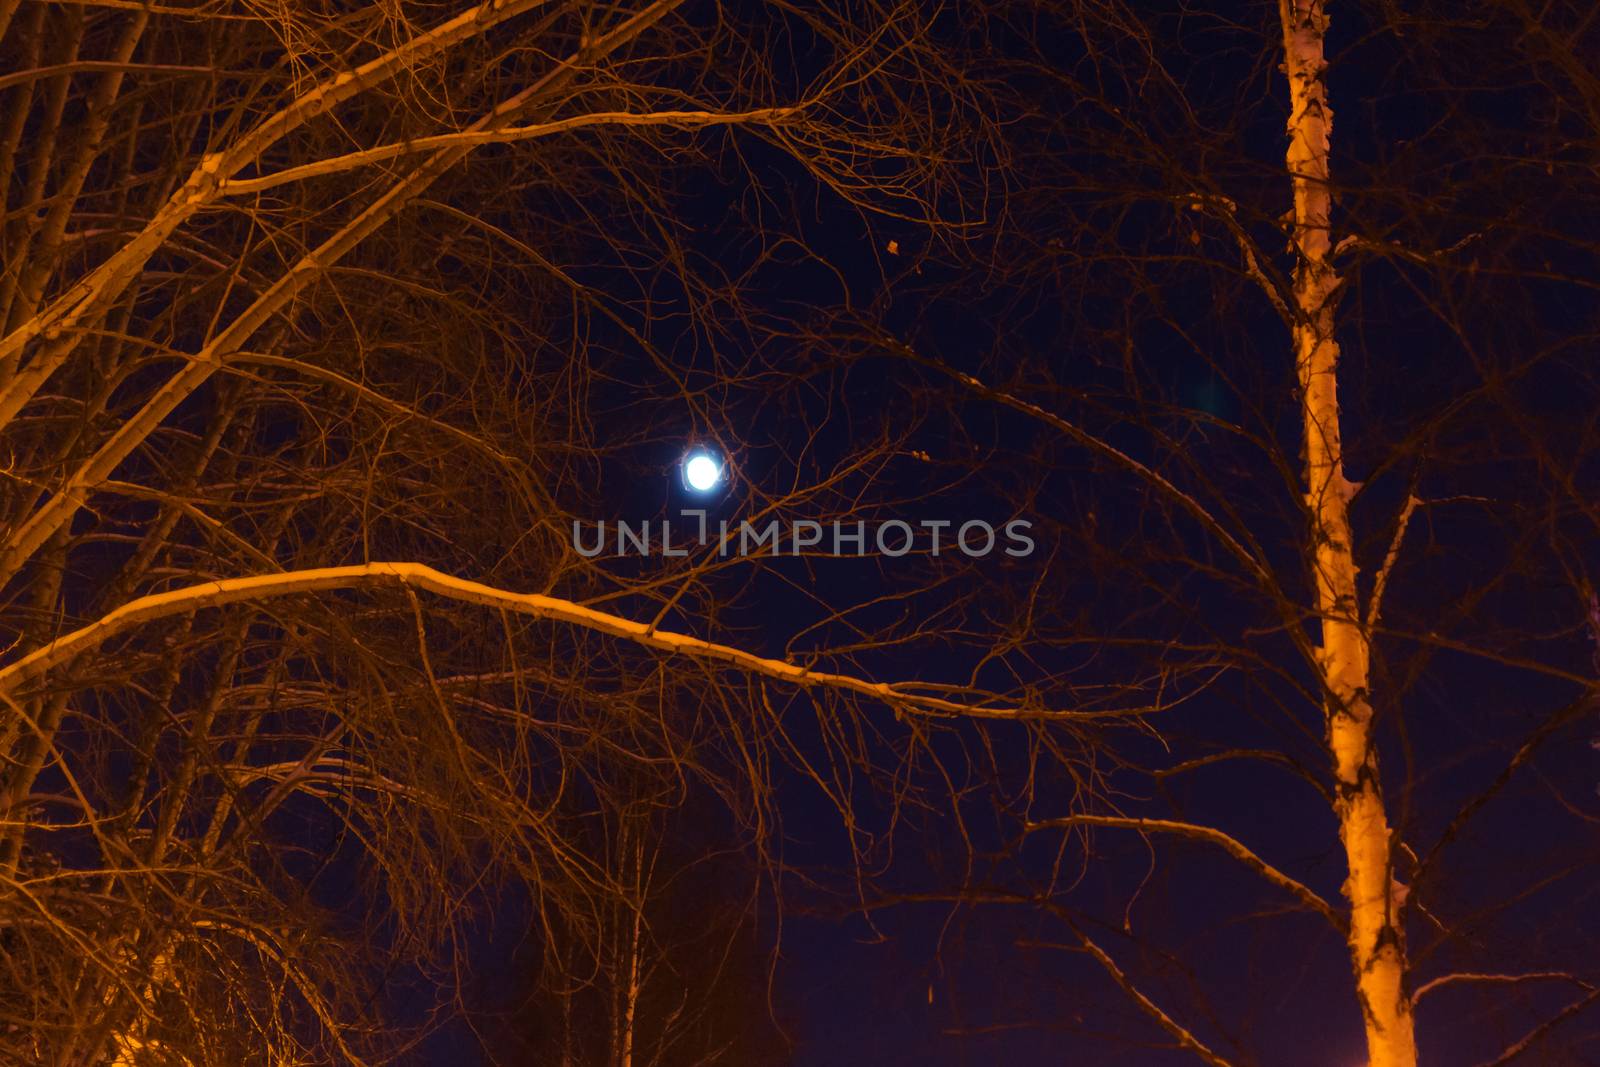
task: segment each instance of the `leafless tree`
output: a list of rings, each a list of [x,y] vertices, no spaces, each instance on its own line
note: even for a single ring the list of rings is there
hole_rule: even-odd
[[[1038,918],[1027,952],[1060,957],[1061,1014],[976,1013],[961,1022],[974,1031],[1054,1025],[1168,1046],[1176,1063],[1351,1062],[1356,1024],[1373,1067],[1432,1062],[1587,1062],[1600,979],[1577,931],[1592,928],[1595,810],[1584,748],[1596,705],[1592,587],[1595,544],[1595,267],[1596,21],[1586,5],[1348,6],[1287,0],[1226,12],[1175,5],[995,5],[980,24],[1014,87],[1015,184],[982,277],[938,240],[901,241],[910,263],[873,309],[829,328],[859,334],[861,358],[897,361],[906,390],[946,397],[951,422],[1013,421],[977,431],[986,478],[1038,515],[1054,556],[996,590],[1027,591],[996,617],[990,667],[1046,692],[1052,707],[1085,707],[1073,695],[1165,693],[1159,715],[1143,711],[1096,735],[1097,788],[1051,791],[1034,773],[997,770],[1023,829],[1008,851],[1002,822],[956,891],[889,883],[879,904],[940,900],[1022,909]],[[1136,1019],[1085,1012],[1081,991],[1096,975]],[[994,981],[991,959],[965,981],[972,1002]],[[1293,1010],[1299,1033],[1251,1019]],[[1030,772],[1054,759],[1042,745],[1019,764]]]
[[[0,849],[0,1047],[9,1061],[47,1063],[377,1062],[401,1056],[453,1007],[473,912],[499,885],[518,884],[550,931],[641,904],[649,864],[608,862],[605,850],[641,842],[637,828],[598,840],[580,795],[605,806],[617,766],[665,767],[713,792],[762,773],[782,729],[772,703],[802,692],[883,714],[958,714],[963,700],[807,667],[705,637],[721,625],[706,581],[716,557],[645,576],[571,551],[570,520],[594,514],[596,465],[676,433],[707,435],[740,395],[772,401],[807,389],[806,375],[728,348],[770,334],[744,295],[757,283],[697,248],[684,200],[709,179],[767,213],[760,160],[776,157],[847,209],[946,225],[944,125],[965,106],[916,5],[765,6],[737,11],[670,0],[627,6],[500,0],[474,5],[0,3],[0,189],[5,189],[0,404],[6,463],[0,565],[8,657],[0,672],[4,831]],[[433,983],[436,1010],[396,1020],[382,992],[396,974]],[[753,219],[748,238],[827,268],[780,219]],[[778,510],[817,493],[803,478],[765,503]]]
[[[1028,916],[1025,952],[1124,1005],[1115,1035],[1218,1065],[1282,1059],[1233,990],[1316,976],[1292,1008],[1333,1032],[1358,1029],[1373,1067],[1409,1066],[1429,1050],[1431,1006],[1480,990],[1482,1010],[1448,1047],[1580,1063],[1600,974],[1548,921],[1592,900],[1592,802],[1560,760],[1593,732],[1594,372],[1595,18],[1583,5],[1355,8],[1341,45],[1319,0],[1225,13],[1115,4],[598,5],[511,0],[468,7],[0,2],[0,186],[5,192],[0,354],[3,832],[0,842],[1,1049],[41,1063],[373,1062],[401,1058],[458,1004],[473,922],[509,886],[529,899],[547,992],[608,1025],[603,1051],[562,1043],[570,1058],[641,1059],[659,863],[650,829],[684,796],[717,796],[769,871],[786,787],[809,789],[840,815],[846,886],[869,917],[914,900],[964,922],[995,906]],[[573,551],[571,521],[666,511],[664,467],[693,439],[730,457],[740,519],[1032,519],[1037,553],[731,557],[717,541],[646,562]],[[430,989],[432,1011],[397,1020],[382,992],[396,975]],[[1249,876],[1210,897],[1211,858]]]

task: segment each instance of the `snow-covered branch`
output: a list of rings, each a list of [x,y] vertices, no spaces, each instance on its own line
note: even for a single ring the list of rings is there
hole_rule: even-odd
[[[827,688],[868,697],[907,712],[993,719],[1075,718],[1074,712],[962,703],[908,691],[902,685],[870,681],[851,675],[811,670],[786,661],[763,657],[736,647],[670,631],[583,606],[571,600],[534,593],[519,593],[448,575],[424,564],[409,562],[374,562],[360,565],[312,569],[212,581],[140,597],[0,669],[0,692],[8,693],[122,633],[156,620],[229,604],[344,589],[396,586],[423,591],[457,601],[564,623],[611,635],[656,651],[727,664],[738,670],[802,688]]]

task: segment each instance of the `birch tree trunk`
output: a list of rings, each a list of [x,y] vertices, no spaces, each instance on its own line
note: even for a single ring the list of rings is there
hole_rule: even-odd
[[[646,890],[643,866],[643,840],[641,835],[633,843],[634,886],[629,903],[632,912],[627,938],[626,980],[618,1062],[620,1067],[633,1067],[633,1054],[640,987],[640,959],[643,909]]]
[[[1379,781],[1369,697],[1369,647],[1359,615],[1353,541],[1348,513],[1350,485],[1343,476],[1337,382],[1338,345],[1334,336],[1336,302],[1341,281],[1331,257],[1329,159],[1332,113],[1327,96],[1324,38],[1328,20],[1323,0],[1279,0],[1291,101],[1286,162],[1294,188],[1294,241],[1297,257],[1294,290],[1293,338],[1302,405],[1310,529],[1307,555],[1314,575],[1321,630],[1320,657],[1328,745],[1337,779],[1333,802],[1349,871],[1343,889],[1349,904],[1348,940],[1365,1027],[1370,1067],[1411,1067],[1417,1060],[1409,995],[1405,987],[1406,958],[1391,867],[1391,834]]]

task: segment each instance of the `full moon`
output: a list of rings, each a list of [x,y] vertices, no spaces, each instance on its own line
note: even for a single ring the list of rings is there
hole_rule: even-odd
[[[686,484],[692,489],[698,492],[707,492],[713,489],[721,482],[723,474],[722,466],[716,457],[703,452],[696,452],[687,457],[683,465],[683,473]]]

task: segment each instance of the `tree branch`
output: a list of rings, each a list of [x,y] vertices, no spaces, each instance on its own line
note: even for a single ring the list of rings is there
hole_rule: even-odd
[[[1323,915],[1342,933],[1345,929],[1345,920],[1336,910],[1311,889],[1267,863],[1235,838],[1212,827],[1169,820],[1081,814],[1027,824],[1027,831],[1085,825],[1132,829],[1143,832],[1168,833],[1205,841],[1217,845],[1268,881],[1294,895],[1309,907]]]
[[[1592,985],[1567,972],[1533,972],[1521,974],[1504,974],[1461,972],[1445,975],[1426,982],[1415,991],[1411,999],[1414,1006],[1428,993],[1442,986],[1464,982],[1505,984],[1536,980],[1563,980],[1577,985],[1584,990],[1593,990]]]
[[[1200,502],[1157,471],[1063,417],[1005,391],[994,388],[938,359],[922,355],[903,345],[895,345],[903,356],[947,375],[979,396],[1039,420],[1125,468],[1172,500],[1192,516],[1224,546],[1269,591],[1276,593],[1277,585],[1259,550],[1248,549]]]
[[[1113,980],[1136,1004],[1185,1049],[1194,1053],[1213,1067],[1232,1067],[1230,1062],[1208,1047],[1134,986],[1110,955],[1073,923],[1073,930],[1083,947],[1102,967]]]
[[[11,333],[0,339],[0,364],[19,362],[24,347],[41,335],[52,346],[25,365],[0,394],[0,428],[9,423],[76,347],[78,335],[70,332],[98,309],[121,294],[178,228],[217,196],[219,183],[259,157],[286,134],[358,94],[383,83],[425,59],[471,39],[524,12],[546,4],[549,0],[492,0],[463,12],[371,61],[331,77],[300,96],[223,151],[207,155],[138,235]]]
[[[472,150],[460,146],[436,150],[313,251],[304,255],[196,354],[192,362],[157,389],[150,399],[68,477],[55,494],[20,524],[0,550],[0,584],[9,580],[54,532],[67,523],[101,481],[105,480],[182,401],[195,391],[268,320],[316,278],[374,232]],[[562,64],[476,121],[468,132],[501,128],[552,88],[576,76],[580,63],[624,46],[676,7],[683,0],[655,0],[584,51],[568,57]],[[0,429],[44,380],[42,376],[19,393],[19,382],[37,370],[44,359],[66,360],[76,335],[54,338],[54,346],[18,373],[9,390],[0,394]],[[212,157],[206,165],[216,172],[222,157]],[[0,342],[0,359],[12,339]],[[59,325],[45,332],[51,339]]]
[[[735,647],[656,628],[563,599],[539,594],[517,593],[449,575],[417,562],[377,562],[218,580],[137,598],[79,629],[54,640],[0,670],[0,693],[9,693],[121,633],[153,621],[210,607],[332,590],[391,585],[425,591],[450,599],[603,632],[654,650],[714,662],[724,662],[737,669],[802,688],[823,687],[865,696],[904,710],[926,714],[1008,720],[1086,718],[1089,714],[1016,707],[983,707],[905,691],[902,684],[871,682],[846,674],[814,671],[785,661],[762,657]]]
[[[1480,1067],[1502,1067],[1520,1056],[1540,1040],[1554,1027],[1600,999],[1600,989],[1593,989],[1586,996],[1571,1004],[1532,1030],[1523,1038],[1509,1047],[1499,1056],[1493,1060],[1484,1062]]]
[[[1376,576],[1367,611],[1366,624],[1369,630],[1378,622],[1382,599],[1392,570],[1398,558],[1399,552],[1410,520],[1417,504],[1421,502],[1415,495],[1409,493],[1398,519],[1396,529],[1383,562]]]
[[[379,146],[251,178],[223,181],[219,190],[222,196],[248,195],[293,182],[354,169],[411,154],[447,148],[466,148],[536,139],[571,130],[600,125],[633,127],[670,126],[685,128],[742,124],[774,124],[799,112],[799,107],[775,107],[736,112],[680,111],[667,110],[641,113],[614,111],[590,113],[544,123],[494,130],[468,131],[437,135]]]

